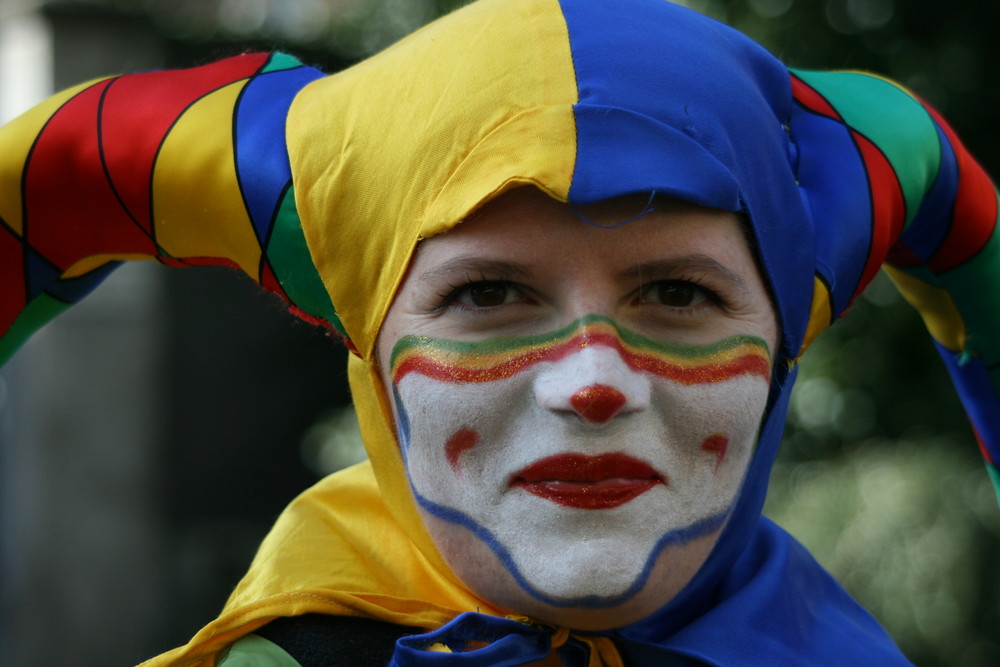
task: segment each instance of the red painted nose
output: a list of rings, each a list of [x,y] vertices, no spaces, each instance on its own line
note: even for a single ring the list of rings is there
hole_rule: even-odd
[[[601,384],[594,384],[580,390],[570,398],[570,403],[578,415],[586,421],[597,424],[603,424],[615,416],[625,404],[627,400],[625,395],[612,387]]]

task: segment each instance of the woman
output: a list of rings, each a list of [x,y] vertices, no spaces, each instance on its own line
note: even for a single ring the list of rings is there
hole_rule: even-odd
[[[908,664],[883,631],[786,533],[759,515],[799,358],[810,342],[857,297],[885,261],[901,289],[921,310],[963,397],[995,476],[997,405],[990,376],[996,325],[989,316],[998,199],[989,180],[936,114],[893,83],[863,74],[792,72],[745,36],[661,0],[484,0],[464,8],[346,72],[326,78],[285,56],[246,56],[197,69],[112,79],[65,92],[5,129],[2,192],[5,268],[23,287],[5,313],[10,346],[101,278],[112,260],[152,257],[169,264],[228,263],[288,299],[295,313],[339,331],[351,350],[351,386],[371,461],[325,479],[286,509],[220,617],[187,644],[151,664],[352,664],[585,665]],[[71,187],[75,198],[46,196]]]

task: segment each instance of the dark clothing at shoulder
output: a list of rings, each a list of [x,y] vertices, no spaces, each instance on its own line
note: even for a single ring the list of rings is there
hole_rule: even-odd
[[[254,633],[279,646],[297,660],[302,667],[386,667],[392,658],[396,640],[403,636],[422,632],[421,629],[362,618],[333,616],[321,614],[308,614],[300,616],[276,619],[259,629]]]

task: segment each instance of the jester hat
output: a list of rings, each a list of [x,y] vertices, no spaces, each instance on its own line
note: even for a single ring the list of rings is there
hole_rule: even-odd
[[[989,179],[934,110],[891,81],[862,73],[791,70],[741,33],[663,0],[480,0],[422,29],[367,61],[329,77],[285,55],[245,55],[194,69],[131,75],[95,81],[58,94],[0,130],[0,269],[3,273],[0,352],[8,357],[33,330],[87,293],[121,260],[150,259],[173,266],[223,264],[237,268],[286,301],[294,314],[339,333],[353,353],[349,375],[371,463],[336,475],[305,494],[284,514],[221,617],[170,658],[191,665],[274,617],[315,611],[369,617],[431,629],[472,608],[499,616],[510,613],[474,596],[453,576],[421,524],[399,451],[374,349],[378,331],[420,240],[448,231],[485,203],[514,187],[533,186],[559,201],[582,205],[629,194],[652,192],[742,214],[770,291],[781,331],[767,410],[754,458],[719,544],[695,579],[665,609],[617,634],[632,641],[633,661],[660,647],[724,664],[763,654],[770,664],[842,664],[850,658],[901,660],[889,641],[788,536],[759,517],[799,358],[812,340],[851,305],[882,265],[921,313],[963,400],[994,483],[1000,484],[1000,406],[997,401],[1000,324],[996,193]],[[754,617],[758,630],[734,643],[729,627]],[[858,627],[880,647],[851,647]],[[346,549],[365,558],[337,560]],[[337,534],[308,544],[317,531]]]

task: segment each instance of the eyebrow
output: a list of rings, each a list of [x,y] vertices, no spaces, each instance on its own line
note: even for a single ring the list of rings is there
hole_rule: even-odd
[[[652,261],[632,266],[621,272],[621,277],[636,279],[641,281],[651,278],[655,280],[662,276],[673,276],[687,271],[714,274],[732,284],[741,291],[747,291],[746,282],[740,275],[710,256],[702,254],[695,254],[679,257]]]
[[[746,282],[740,275],[710,256],[702,254],[693,254],[674,258],[646,262],[628,267],[618,274],[622,278],[644,281],[660,279],[665,276],[675,276],[679,273],[692,272],[713,274],[728,282],[741,291],[747,292]],[[456,275],[479,274],[524,279],[532,276],[533,272],[528,266],[515,262],[472,255],[461,255],[450,259],[419,274],[419,280],[434,282],[451,278]]]
[[[458,274],[487,274],[495,276],[526,278],[532,276],[532,271],[526,266],[519,263],[476,256],[457,256],[421,273],[419,277],[420,281],[436,281],[448,278]]]

